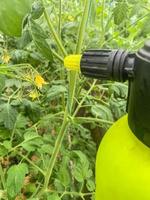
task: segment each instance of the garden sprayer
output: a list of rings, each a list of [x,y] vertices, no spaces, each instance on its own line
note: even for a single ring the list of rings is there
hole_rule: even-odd
[[[127,109],[128,114],[119,119],[108,131],[105,135],[100,145],[97,156],[96,167],[96,200],[150,200],[150,40],[136,53],[130,53],[121,49],[117,50],[89,50],[84,52],[83,55],[71,55],[65,58],[64,65],[71,70],[80,70],[83,75],[93,78],[117,81],[123,82],[127,80],[129,81],[129,87]]]

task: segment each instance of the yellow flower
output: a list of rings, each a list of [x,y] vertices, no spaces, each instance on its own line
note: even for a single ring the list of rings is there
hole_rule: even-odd
[[[40,89],[41,89],[43,85],[47,84],[47,82],[43,79],[41,75],[39,75],[39,74],[35,76],[35,81],[34,81],[36,86]]]
[[[3,63],[8,64],[11,58],[7,51],[8,50],[4,50],[2,58],[3,62]]]
[[[31,91],[29,95],[29,97],[31,97],[33,101],[39,97],[41,95],[36,91]]]

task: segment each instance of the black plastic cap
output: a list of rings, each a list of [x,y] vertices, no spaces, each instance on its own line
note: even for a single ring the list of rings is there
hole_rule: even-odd
[[[131,68],[133,68],[134,62],[134,56],[123,50],[87,50],[83,55],[81,61],[81,71],[83,75],[94,78],[99,79],[111,80],[123,82],[129,78],[128,75],[129,70],[130,72],[130,77],[131,75]]]

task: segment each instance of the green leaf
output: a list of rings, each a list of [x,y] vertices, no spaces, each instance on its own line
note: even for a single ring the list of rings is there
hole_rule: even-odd
[[[113,121],[113,116],[110,109],[107,107],[103,105],[97,104],[98,105],[94,105],[91,107],[91,111],[93,115],[97,118],[104,119],[104,120]]]
[[[128,86],[124,84],[120,83],[117,83],[117,82],[113,84],[109,87],[109,93],[111,97],[112,95],[116,98],[120,97],[121,98],[125,98],[126,99],[128,95]]]
[[[47,196],[47,200],[61,200],[61,198],[57,195],[59,194],[55,194],[54,192],[54,194],[50,194]]]
[[[149,17],[145,20],[145,24],[144,22],[143,27],[141,31],[143,36],[144,33],[145,35],[150,33],[150,25],[149,20],[150,22],[150,17]]]
[[[31,33],[32,37],[35,44],[38,50],[44,57],[50,61],[54,60],[53,59],[53,57],[50,45],[48,44],[46,40],[48,36],[46,34],[39,24],[32,20],[30,21]]]
[[[22,147],[26,150],[30,152],[34,151],[42,145],[43,145],[43,141],[41,136],[40,136],[35,132],[31,131],[27,131],[24,135],[24,140],[21,144]]]
[[[27,124],[29,123],[28,118],[25,117],[21,114],[19,114],[16,119],[16,124],[15,125],[16,129],[26,128]]]
[[[35,1],[32,6],[32,10],[31,15],[33,20],[34,18],[34,20],[39,18],[43,13],[44,12],[44,8],[42,3],[41,0],[35,0]]]
[[[26,164],[25,163],[21,163],[21,164],[11,166],[8,171],[7,174],[8,175],[7,178],[7,193],[10,198],[13,199],[15,198],[17,194],[19,194],[23,185],[24,180],[25,176],[28,172],[28,168]]]
[[[15,86],[16,88],[20,88],[22,85],[21,86],[21,81],[16,79],[12,79],[14,78],[11,79],[7,79],[5,82],[5,87],[9,87],[7,88]]]
[[[40,105],[34,102],[32,102],[26,99],[23,99],[22,104],[23,108],[24,106],[25,113],[33,122],[37,122],[40,118],[41,114],[40,108]]]
[[[0,144],[0,156],[3,157],[6,155],[7,155],[8,151],[9,150],[5,148],[3,144],[4,143]]]
[[[125,113],[126,115],[126,104],[128,93],[128,86],[125,84],[119,83],[115,83],[113,84],[109,87],[110,101],[109,99],[110,108],[113,114],[113,115],[116,120],[123,116]]]
[[[23,20],[25,16],[26,16],[28,12],[30,12],[32,2],[34,1],[32,0],[1,0],[0,3],[0,30],[4,33],[10,36],[19,36],[21,35],[22,27]]]
[[[124,0],[123,1],[119,1],[117,2],[115,7],[114,10],[113,14],[114,16],[114,22],[116,25],[120,25],[124,20],[128,18],[128,5],[126,1]]]
[[[66,92],[67,90],[65,86],[59,85],[54,85],[48,90],[47,97],[47,98],[52,99],[59,96],[61,94]]]
[[[18,41],[18,48],[21,49],[25,48],[32,40],[32,38],[29,30],[28,29],[24,29],[26,30],[23,30],[22,36]]]
[[[86,185],[86,186],[89,192],[90,191],[91,192],[95,190],[95,181],[91,179],[88,179]]]
[[[0,95],[1,95],[3,90],[5,86],[5,79],[6,79],[4,75],[0,75]]]
[[[3,105],[3,108],[1,112],[1,117],[3,120],[5,128],[10,129],[10,130],[13,129],[14,126],[16,121],[17,113],[17,111],[9,104],[7,103]]]
[[[25,193],[31,193],[31,194],[35,192],[36,192],[37,188],[35,183],[29,183],[25,186],[24,191],[25,189]],[[29,199],[28,198],[28,200],[29,200]]]
[[[86,179],[90,178],[92,175],[92,171],[89,169],[90,165],[88,160],[85,154],[84,154],[80,151],[73,151],[79,158],[79,160],[77,160],[75,166],[73,170],[73,174],[75,178],[78,182],[82,182]]]
[[[121,99],[117,98],[119,99],[111,98],[110,101],[110,107],[114,116],[114,117],[116,120],[120,118],[121,117],[126,114],[126,103],[127,103],[125,99]]]
[[[68,156],[64,156],[64,159],[63,157],[62,161],[58,174],[58,178],[62,185],[63,185],[66,189],[68,185],[69,186],[71,182],[71,180],[69,172],[69,167],[68,169],[69,164],[69,160],[70,160]]]
[[[8,129],[1,127],[0,130],[0,140],[4,140],[10,138],[11,134],[11,133]]]
[[[52,145],[48,144],[44,144],[44,146],[43,144],[39,150],[38,148],[38,152],[42,153],[46,153],[50,155],[52,155],[54,147]]]
[[[11,141],[6,140],[3,142],[3,146],[8,150],[10,150],[12,147]]]

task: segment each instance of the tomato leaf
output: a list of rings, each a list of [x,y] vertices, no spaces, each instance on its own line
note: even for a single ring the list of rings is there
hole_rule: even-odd
[[[30,12],[31,7],[33,0],[4,0],[6,1],[1,0],[0,3],[0,29],[3,33],[8,35],[11,36],[21,36],[22,27],[22,23],[24,18],[27,14],[29,12]]]
[[[35,0],[35,1],[32,6],[32,10],[31,15],[33,19],[37,19],[42,15],[44,11],[44,7],[41,1],[42,0]]]
[[[17,112],[10,104],[6,103],[5,105],[4,103],[1,113],[1,117],[3,120],[5,128],[10,129],[10,130],[13,129],[16,119],[17,115]]]
[[[31,131],[27,131],[24,135],[24,140],[21,145],[24,149],[30,152],[34,151],[43,144],[42,137],[40,136],[35,132]]]
[[[7,193],[10,198],[10,199],[14,199],[14,196],[15,198],[17,194],[19,194],[23,185],[24,180],[25,176],[28,172],[28,168],[26,164],[25,163],[21,163],[21,164],[11,166],[8,171],[7,174],[8,175],[7,178]]]
[[[44,31],[39,24],[32,20],[30,21],[31,33],[32,37],[35,44],[38,50],[44,57],[50,61],[54,60],[53,59],[53,57],[50,45],[48,43],[46,40],[48,37]]]
[[[113,12],[114,16],[114,21],[116,25],[120,25],[126,18],[127,20],[128,14],[128,5],[126,1],[124,0],[122,1],[118,1],[116,4],[116,5],[114,9],[114,14]]]

